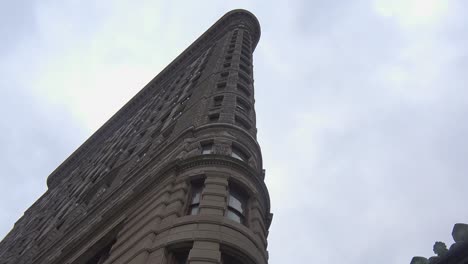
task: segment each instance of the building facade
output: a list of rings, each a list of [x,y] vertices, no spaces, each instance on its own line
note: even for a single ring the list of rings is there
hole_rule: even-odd
[[[111,264],[130,264],[229,263],[268,264],[267,240],[268,231],[272,218],[268,191],[264,182],[261,151],[256,139],[256,124],[254,100],[252,54],[260,38],[260,27],[256,18],[246,10],[235,10],[226,14],[192,44],[148,84],[54,171],[47,179],[48,190],[27,210],[0,244],[0,264]]]

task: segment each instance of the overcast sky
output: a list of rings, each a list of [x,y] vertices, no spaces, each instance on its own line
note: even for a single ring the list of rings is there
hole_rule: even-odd
[[[0,5],[0,134],[0,237],[4,236],[22,214],[46,189],[46,177],[103,123],[223,14],[234,8],[247,8],[259,18],[263,33],[254,55],[258,139],[263,151],[266,180],[270,192],[274,217],[269,236],[270,264],[299,263],[355,264],[370,263],[394,264],[409,263],[414,255],[431,256],[433,243],[438,240],[451,244],[451,229],[456,222],[468,222],[466,203],[468,164],[468,89],[468,33],[467,2],[452,0],[310,0],[281,2],[263,1],[139,1],[17,1],[3,1]]]

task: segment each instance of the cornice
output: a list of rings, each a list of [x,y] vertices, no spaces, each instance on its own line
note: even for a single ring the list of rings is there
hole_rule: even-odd
[[[70,173],[69,169],[84,156],[87,152],[91,150],[103,140],[122,126],[130,115],[142,107],[149,97],[150,98],[149,94],[157,91],[161,85],[168,81],[170,76],[182,68],[180,67],[189,62],[191,58],[212,44],[224,34],[230,27],[243,26],[250,28],[252,39],[252,49],[254,50],[260,38],[260,26],[258,20],[253,14],[246,10],[236,9],[227,13],[222,17],[193,43],[164,69],[127,103],[87,140],[76,150],[56,169],[51,173],[47,179],[47,184],[49,188],[54,188]]]
[[[34,259],[36,263],[43,263],[47,253],[50,253],[50,249],[60,247],[59,245],[73,245],[79,243],[83,240],[82,233],[91,233],[106,223],[125,208],[128,208],[130,202],[143,196],[157,184],[162,182],[175,173],[180,173],[195,168],[207,166],[221,166],[234,169],[248,175],[251,180],[257,185],[259,193],[266,202],[265,207],[266,213],[265,218],[270,212],[270,201],[268,191],[265,184],[253,169],[244,162],[228,156],[213,154],[211,155],[199,155],[181,160],[175,160],[166,164],[154,170],[153,163],[149,162],[137,170],[132,172],[130,176],[117,188],[87,211],[87,215],[97,214],[97,212],[102,212],[98,221],[89,226],[90,222],[85,220],[90,218],[84,218],[70,226],[62,236],[39,253]],[[126,199],[118,199],[117,196],[121,197],[121,193],[127,193]],[[51,261],[51,263],[61,263],[61,259]],[[135,175],[143,176],[134,180]]]

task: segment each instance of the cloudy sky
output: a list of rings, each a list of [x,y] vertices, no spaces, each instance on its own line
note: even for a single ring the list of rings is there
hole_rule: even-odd
[[[465,86],[468,80],[468,25],[466,0],[330,0],[276,1],[124,1],[33,1],[3,1],[0,5],[0,132],[0,237],[4,236],[22,214],[46,189],[46,177],[104,122],[223,14],[234,8],[246,8],[257,16],[262,27],[262,35],[254,56],[257,121],[274,216],[269,238],[270,263],[351,263],[408,263],[414,255],[431,256],[433,243],[439,239],[451,245],[451,228],[455,222],[468,222],[466,191],[468,184],[468,122],[468,92]]]

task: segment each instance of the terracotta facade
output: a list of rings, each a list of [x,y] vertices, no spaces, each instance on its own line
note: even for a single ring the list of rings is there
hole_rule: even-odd
[[[26,212],[0,244],[0,264],[41,263],[127,264],[228,263],[268,264],[267,240],[268,231],[272,218],[268,191],[265,185],[261,151],[256,139],[256,125],[254,101],[252,55],[260,36],[260,27],[256,18],[246,10],[235,10],[226,14],[160,73],[53,172],[47,179],[48,189]]]

